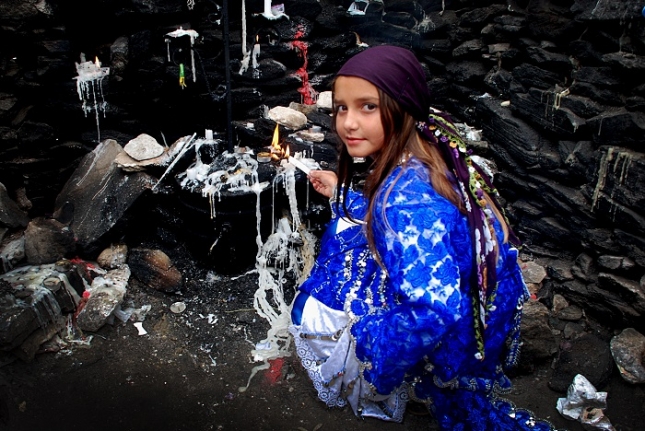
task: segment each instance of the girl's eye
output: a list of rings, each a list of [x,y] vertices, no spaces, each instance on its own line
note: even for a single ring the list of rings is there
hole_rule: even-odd
[[[336,105],[334,111],[337,112],[342,112],[347,110],[345,109],[347,109],[345,105]]]
[[[377,109],[379,107],[375,104],[371,103],[368,103],[364,105],[364,109],[368,111],[373,111]]]

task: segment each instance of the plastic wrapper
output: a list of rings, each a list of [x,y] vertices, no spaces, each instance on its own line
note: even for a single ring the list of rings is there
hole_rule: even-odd
[[[565,418],[579,421],[584,429],[594,431],[599,430],[616,431],[604,413],[604,410],[607,406],[606,402],[607,396],[607,392],[598,392],[594,386],[583,376],[579,374],[574,377],[573,382],[568,389],[566,398],[559,398],[557,402],[556,408]]]

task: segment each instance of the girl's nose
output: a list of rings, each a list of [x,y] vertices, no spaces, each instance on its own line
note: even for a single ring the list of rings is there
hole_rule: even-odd
[[[346,129],[353,130],[351,129],[356,129],[358,124],[355,113],[350,109],[345,114],[343,120],[343,125]]]

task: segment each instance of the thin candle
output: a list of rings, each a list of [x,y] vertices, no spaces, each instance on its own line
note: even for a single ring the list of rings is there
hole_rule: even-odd
[[[258,66],[258,60],[260,53],[260,48],[259,39],[257,35],[256,38],[256,42],[254,45],[252,52],[252,66],[255,70]]]
[[[288,156],[287,160],[289,161],[288,162],[308,175],[311,169],[302,162],[294,157],[290,156]]]

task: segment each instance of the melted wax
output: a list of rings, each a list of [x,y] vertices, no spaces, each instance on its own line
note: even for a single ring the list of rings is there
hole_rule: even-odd
[[[83,103],[82,108],[86,117],[88,113],[94,110],[96,121],[98,140],[100,142],[99,112],[103,112],[104,117],[107,105],[104,99],[103,90],[103,79],[109,75],[110,68],[106,67],[102,67],[98,59],[94,63],[85,59],[85,55],[81,53],[81,62],[76,64],[78,76],[74,77],[77,81],[77,91],[79,98]]]
[[[195,162],[183,173],[179,175],[182,187],[195,192],[200,191],[202,195],[210,199],[212,219],[216,214],[215,203],[220,200],[222,192],[250,192],[256,194],[256,241],[258,248],[254,272],[258,272],[258,287],[254,295],[254,307],[258,314],[269,322],[270,326],[265,339],[257,343],[252,351],[254,361],[263,362],[252,369],[247,385],[238,389],[245,392],[256,372],[270,368],[269,361],[290,355],[291,336],[288,330],[291,320],[290,316],[292,304],[286,302],[283,287],[287,280],[287,275],[292,275],[298,286],[307,277],[315,258],[316,237],[306,230],[300,219],[295,189],[295,167],[288,163],[281,164],[279,173],[274,177],[273,198],[274,204],[276,185],[280,180],[284,185],[289,203],[289,214],[280,219],[265,242],[262,241],[260,229],[261,216],[260,209],[260,194],[269,184],[265,182],[259,183],[257,171],[258,164],[251,152],[224,152],[212,164],[203,164],[198,155]],[[204,140],[196,140],[196,154]]]

